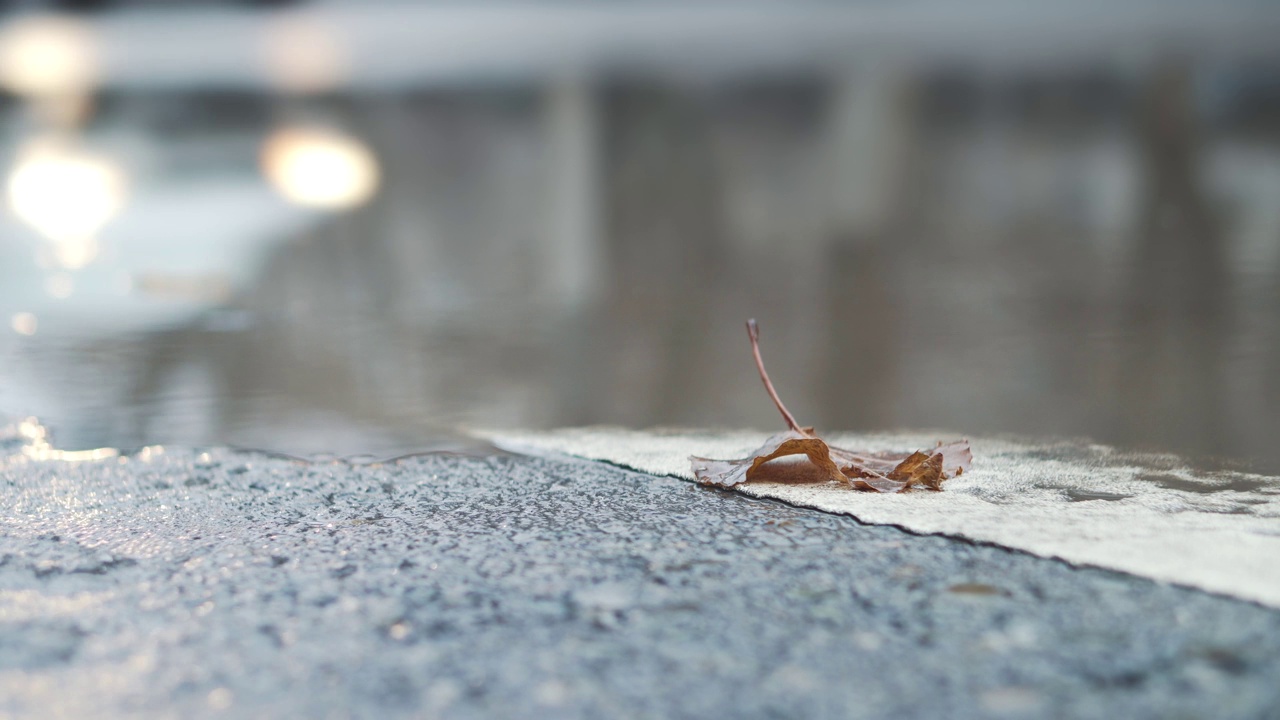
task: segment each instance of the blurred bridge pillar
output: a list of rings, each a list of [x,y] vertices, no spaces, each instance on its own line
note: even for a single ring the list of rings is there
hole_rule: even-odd
[[[833,80],[827,127],[830,163],[829,219],[838,237],[847,240],[875,241],[891,222],[906,167],[904,161],[911,139],[912,119],[904,101],[909,86],[904,72],[898,68],[873,65],[848,71]]]
[[[600,228],[601,201],[600,182],[600,139],[598,109],[592,89],[583,78],[558,79],[549,89],[545,101],[547,182],[546,189],[548,194],[543,239],[545,244],[544,291],[557,307],[567,309],[579,309],[587,306],[597,295],[603,270]]]
[[[899,68],[873,66],[847,72],[833,82],[826,134],[829,157],[829,244],[826,262],[826,347],[811,395],[820,400],[824,426],[846,429],[885,428],[896,421],[895,403],[901,355],[900,338],[902,298],[894,297],[898,258],[909,243],[910,224],[919,213],[912,196],[913,147],[918,143],[909,77]]]
[[[1233,429],[1225,427],[1223,359],[1230,315],[1225,248],[1206,191],[1201,185],[1203,140],[1198,127],[1191,69],[1180,62],[1168,62],[1154,68],[1149,78],[1137,128],[1143,159],[1145,184],[1140,228],[1126,286],[1128,331],[1133,337],[1117,397],[1123,404],[1119,412],[1128,440],[1140,443],[1158,441],[1185,453],[1222,452]]]
[[[559,78],[547,89],[543,109],[545,143],[546,197],[542,233],[543,251],[536,256],[542,261],[539,288],[542,300],[547,301],[556,323],[547,330],[556,338],[549,344],[554,404],[550,421],[561,424],[576,424],[594,421],[591,412],[602,381],[602,371],[589,361],[601,355],[592,345],[599,314],[595,308],[605,273],[601,226],[602,208],[600,111],[595,93],[587,80],[580,77]]]

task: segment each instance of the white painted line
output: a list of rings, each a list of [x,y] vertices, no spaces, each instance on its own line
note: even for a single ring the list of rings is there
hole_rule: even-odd
[[[945,483],[943,492],[920,491],[897,495],[853,491],[834,484],[747,483],[736,488],[746,494],[854,517],[866,523],[896,525],[917,533],[940,534],[991,543],[1073,563],[1111,569],[1159,581],[1183,585],[1280,608],[1280,479],[1237,472],[1201,473],[1167,456],[1137,457],[1097,445],[1037,444],[974,438],[972,471]],[[767,433],[684,431],[638,432],[605,427],[546,432],[486,431],[477,433],[502,447],[541,454],[556,453],[609,462],[651,474],[693,479],[688,455],[727,459],[745,457],[765,439]],[[824,435],[836,447],[877,451],[931,448],[937,439],[955,439],[945,433],[924,435]]]

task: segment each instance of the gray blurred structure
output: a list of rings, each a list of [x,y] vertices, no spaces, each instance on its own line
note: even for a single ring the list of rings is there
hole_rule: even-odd
[[[384,0],[380,2],[317,2],[273,15],[219,8],[164,11],[148,8],[102,15],[91,21],[100,54],[102,84],[109,88],[154,88],[235,87],[277,91],[280,69],[269,49],[271,35],[304,26],[312,47],[325,42],[345,60],[340,78],[344,87],[394,89],[482,82],[542,82],[565,73],[673,73],[720,77],[814,69],[872,58],[935,65],[978,67],[995,73],[1018,75],[1032,69],[1097,67],[1119,62],[1143,63],[1163,51],[1207,53],[1221,59],[1276,59],[1280,17],[1266,2],[1032,2],[1004,0],[958,3],[935,0],[891,4],[870,2],[626,3],[547,2],[454,4]]]

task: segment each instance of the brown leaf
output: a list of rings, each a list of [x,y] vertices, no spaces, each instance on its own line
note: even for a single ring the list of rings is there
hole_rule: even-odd
[[[768,475],[763,466],[773,460],[791,456],[804,456],[816,471],[803,476],[812,481],[837,481],[859,490],[890,493],[902,492],[918,486],[940,491],[942,481],[954,477],[967,469],[970,456],[967,441],[960,441],[936,448],[932,453],[860,453],[831,446],[806,428],[799,431],[789,431],[770,437],[761,447],[745,458],[733,460],[718,460],[696,457],[690,458],[696,479],[702,484],[730,487],[753,480],[777,480],[777,475]],[[793,473],[788,476],[794,478],[800,475]]]
[[[918,451],[907,453],[877,453],[853,451],[832,447],[816,435],[812,428],[801,428],[780,400],[764,368],[758,345],[759,330],[754,320],[749,320],[747,326],[756,365],[766,390],[790,428],[787,432],[774,435],[748,457],[736,460],[718,460],[690,457],[695,477],[702,484],[730,487],[761,477],[761,466],[779,458],[804,455],[817,472],[809,476],[812,481],[838,481],[858,490],[890,493],[907,491],[916,485],[939,491],[943,481],[967,471],[973,459],[967,439],[944,444],[940,442],[930,452]]]
[[[832,447],[830,453],[833,460],[853,482],[854,488],[884,492],[900,492],[918,484],[936,490],[941,489],[941,481],[963,474],[973,460],[968,441],[962,440],[946,444],[939,443],[931,452],[870,453],[850,451]]]
[[[746,458],[728,461],[691,457],[695,478],[702,484],[730,487],[751,480],[761,466],[770,461],[787,456],[804,455],[827,479],[839,481],[848,484],[848,480],[832,460],[828,445],[819,438],[802,430],[791,430],[771,437],[758,449]]]
[[[929,455],[917,450],[900,463],[889,475],[889,479],[901,481],[908,487],[918,484],[934,490],[940,490],[942,479],[942,454]]]

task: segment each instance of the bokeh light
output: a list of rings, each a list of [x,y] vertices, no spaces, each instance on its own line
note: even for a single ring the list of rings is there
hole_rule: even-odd
[[[286,13],[276,18],[266,25],[262,43],[263,58],[266,72],[274,86],[287,93],[313,93],[331,90],[342,83],[346,76],[349,63],[346,50],[335,28],[312,13]]]
[[[97,258],[99,251],[98,240],[90,235],[58,242],[53,245],[51,254],[52,264],[66,269],[75,270],[85,267]]]
[[[126,181],[124,171],[108,158],[72,148],[60,142],[36,140],[21,149],[7,182],[8,204],[14,214],[55,244],[54,257],[60,265],[70,268],[81,267],[91,261],[96,253],[96,234],[122,207],[126,198]]]
[[[38,328],[38,324],[36,316],[29,312],[17,312],[11,318],[11,327],[13,331],[21,335],[28,336],[34,335]]]
[[[377,190],[379,179],[378,163],[372,152],[358,139],[332,130],[308,128],[287,128],[272,133],[264,143],[261,156],[262,170],[274,187],[288,200],[302,206],[333,210],[351,209],[365,203]]]
[[[15,21],[0,31],[0,82],[8,91],[27,96],[46,96],[82,92],[94,83],[97,72],[96,53],[92,35],[83,23],[70,18],[51,16],[34,16]]]

